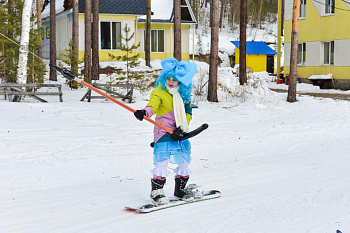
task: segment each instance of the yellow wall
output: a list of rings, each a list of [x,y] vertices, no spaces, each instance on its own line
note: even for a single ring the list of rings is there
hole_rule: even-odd
[[[161,29],[170,30],[170,29],[172,25],[173,24],[160,24],[152,23],[151,28],[152,29]],[[182,24],[181,26],[181,30],[189,30],[190,26],[185,24]],[[145,29],[145,23],[138,23],[138,29]]]
[[[267,55],[259,55],[250,54],[246,55],[246,65],[247,67],[251,67],[253,70],[253,72],[259,72],[266,71],[267,63]],[[235,64],[239,64],[239,49],[236,48],[235,53]]]
[[[349,33],[350,27],[349,21],[350,17],[349,11],[344,11],[335,9],[335,14],[327,16],[321,16],[318,12],[314,5],[319,3],[312,3],[311,1],[307,1],[306,14],[306,18],[299,20],[299,42],[322,41],[326,41],[344,39],[349,39],[350,35]],[[285,20],[285,32],[284,39],[285,43],[291,43],[292,20]],[[349,9],[345,3],[341,1],[335,1],[335,6],[344,9]]]
[[[121,21],[135,22],[136,18],[132,15],[122,15],[104,14],[100,14],[99,21]],[[99,54],[99,58],[101,62],[106,61],[110,61],[112,60],[109,56],[110,53],[116,56],[120,56],[124,55],[124,52],[116,50],[100,50]],[[162,24],[152,23],[151,29],[160,29],[167,30],[170,35],[172,39],[173,35],[172,29],[173,30],[172,24]],[[165,52],[163,53],[151,53],[151,60],[159,59],[161,60],[173,56],[173,52]],[[137,32],[138,29],[145,29],[145,23],[135,23],[134,26],[136,32],[134,37],[137,42],[138,40],[144,36]],[[189,51],[185,51],[187,52],[182,53],[182,60],[189,60]],[[190,28],[190,25],[182,24],[181,27],[182,30],[188,32]],[[169,41],[166,41],[166,44],[170,44],[168,50],[173,51],[173,40]],[[84,51],[79,51],[79,59],[82,60],[84,59]],[[145,59],[145,52],[139,52],[139,58]],[[84,14],[79,14],[79,19],[84,20]],[[181,43],[188,43],[190,42],[184,41]],[[131,27],[131,24],[128,25]],[[185,46],[188,47],[188,45]]]
[[[302,66],[298,66],[297,71],[297,76],[300,78],[308,78],[312,75],[322,75],[332,73],[332,77],[336,79],[350,79],[350,67],[346,66],[307,66],[309,67]],[[290,72],[290,68],[289,66],[284,68],[284,72],[285,74],[289,74]]]
[[[165,52],[161,52],[153,53],[151,51],[151,60],[155,60],[157,59],[162,60],[169,57],[173,57],[174,55],[172,51],[173,51],[173,29],[172,24],[162,24],[152,23],[151,25],[151,29],[160,29],[165,30],[165,40],[168,38],[171,38],[166,41],[165,42]],[[183,33],[187,32],[186,37],[190,28],[190,25],[182,24],[181,27]],[[184,60],[189,60],[189,52],[185,51],[187,52],[182,52],[181,59]],[[137,29],[144,30],[145,28],[145,23],[138,23],[137,25]],[[183,37],[182,39],[182,43],[183,43],[182,47],[189,47],[189,41],[185,41]],[[143,59],[145,59],[145,53],[143,49],[139,53],[139,57]],[[142,36],[140,32],[138,37],[143,38],[143,34]],[[141,42],[141,48],[143,46],[143,42]],[[181,49],[184,51],[187,49]]]
[[[172,57],[174,56],[173,53],[151,53],[151,60],[155,60],[157,59],[162,60],[166,58]],[[188,61],[189,61],[189,55],[190,57],[189,53],[182,53],[181,58],[181,60]],[[139,57],[143,59],[145,59],[145,53],[139,53]]]
[[[134,16],[132,15],[123,15],[107,14],[100,14],[99,16],[99,20],[102,21],[106,21],[104,20],[111,21],[116,20],[120,21],[125,20],[134,20]],[[79,14],[79,19],[85,19],[84,14]]]
[[[306,18],[299,20],[299,30],[298,43],[303,43],[319,41],[328,41],[348,39],[350,38],[350,16],[349,11],[344,11],[335,9],[335,15],[321,16],[315,7],[314,3],[307,1],[306,14]],[[328,74],[332,73],[334,79],[350,79],[350,67],[344,66],[297,66],[297,76],[300,78],[308,78],[312,75]],[[290,48],[292,27],[292,20],[285,20],[284,40]],[[341,1],[335,1],[335,8],[349,9],[345,3]],[[290,66],[289,62],[290,58],[288,58],[288,63],[285,62],[284,71],[285,75],[290,73]]]

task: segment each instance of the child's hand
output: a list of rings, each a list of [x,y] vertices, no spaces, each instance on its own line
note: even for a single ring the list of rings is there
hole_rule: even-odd
[[[134,112],[134,116],[139,120],[142,121],[145,115],[146,115],[145,110],[136,110],[136,112]]]
[[[172,135],[171,136],[172,139],[176,141],[177,141],[181,140],[184,136],[184,132],[182,131],[180,127],[179,127],[174,130]]]

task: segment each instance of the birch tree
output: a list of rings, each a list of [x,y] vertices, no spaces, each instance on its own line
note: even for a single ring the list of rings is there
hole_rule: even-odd
[[[29,46],[30,24],[31,11],[33,0],[25,0],[25,1],[22,14],[22,25],[21,36],[19,54],[19,59],[17,73],[17,77],[16,79],[18,84],[26,84],[27,82],[27,66],[28,56]]]

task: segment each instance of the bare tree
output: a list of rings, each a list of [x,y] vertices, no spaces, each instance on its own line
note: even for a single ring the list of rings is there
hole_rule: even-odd
[[[78,74],[78,66],[79,46],[79,4],[79,0],[73,0],[73,25],[72,30],[73,46],[72,44],[73,56],[71,65],[71,69],[73,73]]]
[[[181,59],[181,0],[174,0],[174,56],[179,62]]]
[[[218,102],[217,91],[217,82],[218,60],[218,52],[219,30],[219,0],[211,0],[211,41],[210,62],[209,72],[208,93],[207,100],[211,102]]]
[[[296,90],[297,68],[297,60],[298,40],[299,20],[300,0],[294,0],[293,5],[293,11],[292,26],[291,43],[290,64],[290,68],[289,83],[287,101],[290,102],[295,102],[296,100]]]
[[[92,40],[92,80],[99,80],[99,39],[98,41],[99,35],[99,0],[93,0],[93,13]]]
[[[50,0],[50,63],[56,65],[56,16],[55,11],[56,1],[54,0]],[[57,73],[55,69],[51,68],[50,69],[50,75],[49,79],[53,81],[57,81]]]
[[[85,0],[85,46],[84,64],[85,76],[85,80],[86,82],[91,83],[91,0]]]
[[[247,0],[241,0],[240,5],[240,43],[239,48],[240,46],[239,53],[239,73],[240,85],[244,85],[247,81],[246,66],[246,35],[247,15]]]
[[[147,0],[147,13],[146,22],[145,45],[145,55],[146,65],[149,67],[151,67],[150,62],[150,43],[151,25],[151,0]]]

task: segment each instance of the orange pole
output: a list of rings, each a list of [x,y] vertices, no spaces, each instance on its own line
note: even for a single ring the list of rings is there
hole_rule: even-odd
[[[80,83],[85,86],[94,91],[105,97],[121,106],[130,111],[134,113],[137,111],[127,105],[108,95],[102,91],[89,84],[84,81],[81,81]],[[167,132],[171,134],[173,134],[173,131],[166,127],[158,123],[150,118],[146,116],[144,116],[144,119],[157,126],[161,128]]]

